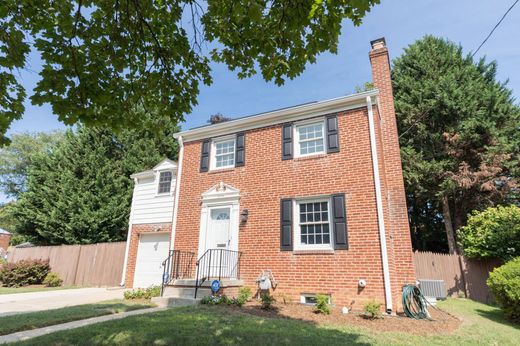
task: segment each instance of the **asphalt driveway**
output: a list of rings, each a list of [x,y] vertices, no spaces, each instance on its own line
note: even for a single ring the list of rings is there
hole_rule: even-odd
[[[10,294],[0,295],[0,316],[4,316],[18,313],[47,310],[77,305],[96,303],[102,301],[114,299],[122,299],[124,290],[118,288],[114,289],[98,288],[81,288],[77,289],[70,289],[51,291]]]

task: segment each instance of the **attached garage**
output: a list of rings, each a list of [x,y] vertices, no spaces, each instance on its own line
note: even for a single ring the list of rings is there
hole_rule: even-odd
[[[134,278],[134,287],[140,287],[144,288],[153,285],[160,285],[161,283],[163,272],[162,262],[168,257],[170,233],[142,233],[139,237],[139,243],[137,251],[137,257]]]

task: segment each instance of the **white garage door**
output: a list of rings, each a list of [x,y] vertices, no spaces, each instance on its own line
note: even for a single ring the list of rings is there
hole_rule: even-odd
[[[167,233],[155,233],[151,234],[141,234],[139,238],[139,244],[137,254],[136,267],[134,277],[134,287],[140,287],[145,288],[154,285],[160,285],[162,280],[163,272],[162,262],[167,258],[169,249],[169,239],[170,235]]]

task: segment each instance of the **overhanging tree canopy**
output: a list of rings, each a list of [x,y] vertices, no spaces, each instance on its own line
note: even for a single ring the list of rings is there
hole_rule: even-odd
[[[43,67],[31,100],[35,104],[50,103],[54,112],[60,120],[69,125],[80,121],[87,125],[101,125],[116,129],[142,125],[141,118],[129,111],[136,105],[156,110],[176,122],[196,104],[200,83],[211,84],[210,59],[226,64],[242,78],[260,71],[266,80],[282,84],[286,78],[293,78],[302,73],[306,64],[315,62],[317,55],[325,51],[336,52],[342,20],[346,18],[359,25],[363,17],[380,0],[297,0],[293,1],[229,0],[186,1],[157,0],[3,0],[0,4],[0,144],[8,142],[5,133],[11,122],[23,115],[26,92],[17,77],[16,70],[28,67],[27,55],[33,49],[38,50],[43,61]]]

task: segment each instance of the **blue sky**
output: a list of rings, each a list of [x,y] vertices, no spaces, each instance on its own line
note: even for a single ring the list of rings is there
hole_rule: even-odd
[[[430,34],[447,38],[462,45],[466,52],[474,51],[514,0],[459,0],[455,1],[437,0],[382,0],[382,4],[375,7],[366,17],[361,27],[355,27],[348,22],[344,22],[338,54],[322,54],[314,65],[309,65],[302,75],[281,87],[266,82],[259,76],[239,81],[236,75],[221,64],[212,64],[214,84],[202,87],[198,104],[191,114],[186,115],[186,122],[181,126],[185,129],[204,124],[211,114],[219,112],[227,116],[234,117],[252,114],[311,101],[327,99],[352,93],[356,85],[360,85],[371,79],[368,55],[370,40],[384,36],[392,58],[400,55],[406,46],[425,35]],[[498,60],[498,76],[500,80],[509,79],[509,87],[514,90],[515,97],[520,101],[520,4],[511,12],[487,43],[482,47],[477,56],[485,56],[490,60]],[[48,131],[64,128],[53,114],[50,106],[36,107],[27,103],[24,118],[14,123],[7,134],[12,134],[27,131]],[[22,71],[20,77],[29,94],[38,79],[40,64],[37,56],[30,55],[30,71]],[[4,199],[0,196],[0,202]]]

